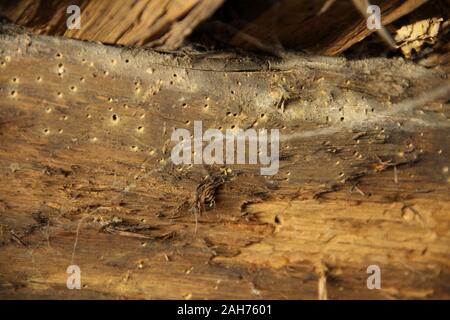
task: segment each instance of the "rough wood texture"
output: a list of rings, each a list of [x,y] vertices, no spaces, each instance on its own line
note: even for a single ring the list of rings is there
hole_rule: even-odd
[[[344,59],[291,55],[282,60],[260,57],[165,54],[139,49],[128,50],[104,45],[25,34],[3,26],[0,38],[0,298],[223,298],[227,299],[308,298],[449,298],[450,262],[449,251],[450,189],[449,158],[450,108],[448,75],[421,68],[400,60],[379,59],[348,61]],[[178,127],[191,128],[194,120],[202,120],[205,128],[279,128],[282,135],[280,172],[274,176],[261,177],[258,166],[176,166],[170,161],[171,131]],[[83,290],[67,290],[65,269],[72,263],[81,266]],[[366,268],[375,263],[382,269],[382,290],[368,290]],[[194,209],[198,204],[199,190],[209,190],[216,204],[198,216],[197,232]]]
[[[131,1],[115,0],[101,1],[79,0],[15,0],[0,2],[0,14],[17,24],[24,26],[39,34],[66,36],[77,39],[96,41],[113,44],[136,45],[150,44],[154,46],[162,46],[169,49],[177,48],[198,24],[210,16],[222,4],[223,0],[145,0]],[[81,10],[81,29],[67,30],[66,21],[69,16],[66,12],[67,7],[71,5],[78,5]]]
[[[335,1],[329,9],[319,15],[326,2],[325,0],[244,0],[227,1],[221,0],[144,0],[133,1],[113,0],[109,1],[73,0],[25,0],[13,1],[0,2],[0,14],[18,25],[25,26],[38,34],[66,36],[77,39],[96,41],[112,44],[135,45],[144,45],[172,50],[180,47],[185,39],[203,21],[208,20],[200,28],[196,38],[212,38],[233,46],[250,49],[257,49],[277,54],[281,48],[290,49],[300,49],[314,54],[337,55],[365,38],[374,31],[367,28],[366,21],[351,0]],[[383,24],[389,24],[413,11],[428,0],[381,0],[370,2],[381,7]],[[80,5],[82,14],[81,30],[66,30],[66,8],[72,4]],[[211,17],[219,7],[221,11]]]

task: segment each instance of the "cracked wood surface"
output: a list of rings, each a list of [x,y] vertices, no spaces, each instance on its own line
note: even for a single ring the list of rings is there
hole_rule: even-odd
[[[174,54],[114,47],[80,41],[30,35],[9,26],[1,27],[0,44],[0,298],[70,298],[221,299],[319,298],[318,283],[326,283],[326,296],[331,299],[354,298],[449,298],[449,270],[450,148],[448,144],[450,118],[448,75],[421,68],[401,60],[376,59],[356,61],[289,54],[282,60],[260,56]],[[280,128],[280,172],[273,176],[260,176],[259,166],[175,166],[170,159],[170,136],[174,128],[192,128],[194,120],[202,120],[205,128]],[[71,264],[80,265],[83,290],[67,290],[65,269]],[[382,267],[382,290],[368,290],[366,268],[372,264]],[[205,189],[212,190],[213,204],[195,218],[195,208]]]

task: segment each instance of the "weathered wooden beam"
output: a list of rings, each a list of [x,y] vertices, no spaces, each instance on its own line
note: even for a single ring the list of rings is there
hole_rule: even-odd
[[[256,299],[279,298],[448,298],[449,262],[449,134],[448,75],[427,70],[398,59],[374,59],[357,61],[290,54],[282,60],[258,56],[183,54],[169,54],[28,34],[9,26],[2,26],[0,40],[0,298],[241,298]],[[175,165],[171,160],[171,134],[176,127],[192,131],[194,121],[202,121],[204,128],[280,129],[280,171],[274,176],[261,176],[259,165]],[[81,267],[83,290],[67,290],[65,268],[73,263]],[[381,290],[366,289],[367,266],[377,264],[382,270]]]

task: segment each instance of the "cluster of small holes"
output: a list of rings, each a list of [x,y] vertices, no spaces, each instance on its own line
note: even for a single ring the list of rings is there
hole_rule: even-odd
[[[6,56],[4,59],[5,60],[0,61],[0,65],[1,67],[5,67],[8,62],[10,62],[10,57]]]
[[[60,62],[57,66],[58,70],[58,75],[61,79],[63,76],[63,74],[65,71],[64,65],[61,63]]]
[[[204,105],[204,109],[208,109],[209,108],[209,104],[210,98],[211,97],[207,96],[205,98],[206,103]]]
[[[63,75],[66,71],[62,62],[57,65],[58,76],[63,78]],[[119,117],[116,113],[111,116],[111,121],[115,123],[119,122]],[[49,135],[51,131],[48,127],[41,130],[45,135]],[[140,125],[136,127],[137,132],[142,133],[144,130],[144,126]],[[205,100],[204,109],[209,107],[208,101],[211,100],[206,96]],[[69,90],[73,92],[77,91],[77,87],[74,85],[69,86]],[[139,151],[139,147],[134,145],[130,147],[132,151],[136,152]],[[42,76],[36,76],[35,81],[38,82],[42,82],[43,80]],[[60,53],[56,53],[55,57],[59,59],[63,59],[63,55]],[[17,91],[12,89],[10,92],[11,96],[17,96]],[[55,129],[60,135],[65,131],[61,128]],[[57,97],[62,98],[63,96],[63,92],[56,92]],[[140,83],[135,83],[136,91],[140,91],[139,90]],[[14,77],[12,80],[13,83],[18,83],[19,79]],[[49,107],[44,110],[48,113],[52,112],[52,109]],[[60,119],[65,121],[69,118],[66,116],[62,116]],[[79,81],[81,82],[85,82],[85,78],[80,76]],[[98,139],[95,137],[88,138],[93,142]],[[86,114],[86,118],[89,119],[93,116],[90,114]],[[155,151],[150,149],[149,154],[154,155]],[[112,59],[110,64],[116,64],[116,60]],[[187,103],[182,103],[183,108],[187,108]],[[178,78],[178,74],[173,74],[173,76],[176,80]],[[108,71],[104,71],[103,73],[106,77],[108,75]],[[87,59],[82,59],[82,63],[87,63]],[[141,119],[145,118],[145,114],[140,115]],[[128,109],[128,107],[125,103],[123,108]],[[186,124],[189,125],[190,121],[186,119]],[[125,63],[129,63],[129,59],[125,59]],[[93,77],[97,77],[95,73],[92,73]],[[109,98],[108,101],[113,102],[112,98]],[[164,162],[165,160],[161,158],[160,162]],[[174,82],[170,80],[170,84],[174,84]],[[3,60],[2,65],[6,64]],[[234,124],[231,128],[235,128]],[[234,94],[234,91],[231,93]]]
[[[135,81],[134,84],[135,88],[135,92],[138,93],[141,91],[141,82],[139,81]]]

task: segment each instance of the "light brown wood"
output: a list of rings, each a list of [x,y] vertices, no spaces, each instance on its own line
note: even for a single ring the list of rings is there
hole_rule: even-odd
[[[358,298],[448,298],[450,193],[449,157],[449,75],[424,69],[399,59],[374,59],[357,61],[290,54],[281,60],[239,55],[166,54],[137,49],[132,50],[79,41],[31,35],[4,25],[0,37],[0,298],[22,298],[269,299],[315,299],[326,294],[329,299]],[[259,166],[237,165],[227,166],[176,166],[170,160],[170,136],[174,128],[192,129],[194,120],[202,120],[205,128],[279,128],[282,135],[280,172],[275,176],[260,176]],[[82,290],[67,290],[65,269],[72,263],[81,266]],[[373,263],[382,267],[382,290],[366,289],[367,267]],[[207,191],[213,201],[205,202]]]

